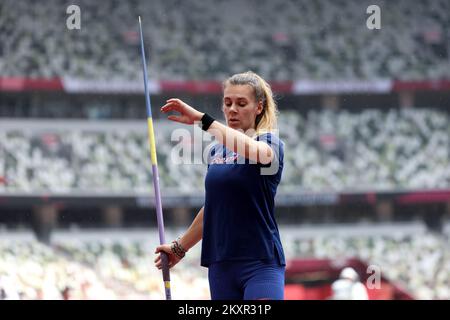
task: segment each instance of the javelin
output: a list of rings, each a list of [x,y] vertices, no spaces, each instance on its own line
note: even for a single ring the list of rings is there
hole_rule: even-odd
[[[145,93],[147,113],[148,133],[153,176],[153,180],[155,195],[158,228],[159,234],[160,244],[165,244],[164,227],[161,199],[157,161],[155,139],[153,127],[151,107],[148,86],[147,66],[146,62],[142,29],[140,15],[139,17],[139,23],[141,47],[143,70],[143,74]],[[165,290],[166,300],[171,300],[170,279],[170,274],[168,264],[168,256],[166,252],[161,252],[162,271]]]

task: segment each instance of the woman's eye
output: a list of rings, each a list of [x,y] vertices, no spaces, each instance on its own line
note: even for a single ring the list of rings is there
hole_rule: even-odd
[[[244,107],[246,106],[246,103],[239,103],[239,106]]]

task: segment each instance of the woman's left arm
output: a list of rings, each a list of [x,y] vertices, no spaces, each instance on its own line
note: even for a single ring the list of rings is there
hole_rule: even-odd
[[[241,155],[250,160],[263,164],[269,164],[273,159],[274,153],[271,147],[266,143],[261,141],[257,141],[238,130],[226,126],[218,121],[214,121],[207,131],[211,134],[222,144],[228,149]]]
[[[226,126],[218,121],[214,121],[208,129],[208,132],[216,138],[218,142],[224,145],[228,149],[239,154],[252,161],[258,162],[262,164],[268,164],[273,160],[274,154],[273,150],[267,143],[260,141],[256,141],[242,132]],[[186,124],[193,124],[200,121],[204,114],[185,103],[179,99],[169,99],[165,105],[160,109],[164,113],[172,111],[176,111],[180,113],[180,115],[169,115],[167,119]]]

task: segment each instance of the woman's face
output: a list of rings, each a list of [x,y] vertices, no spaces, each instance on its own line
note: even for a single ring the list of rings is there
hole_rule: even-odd
[[[225,117],[228,126],[234,129],[241,129],[245,132],[249,129],[255,129],[255,119],[262,111],[262,102],[256,102],[254,90],[250,85],[233,85],[227,84],[224,89],[223,106],[223,110]]]

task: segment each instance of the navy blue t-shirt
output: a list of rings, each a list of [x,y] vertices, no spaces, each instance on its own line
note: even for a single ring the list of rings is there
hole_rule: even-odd
[[[201,265],[206,267],[215,262],[235,260],[251,260],[255,259],[266,260],[277,259],[280,265],[285,265],[285,259],[278,228],[274,215],[274,200],[277,188],[282,176],[284,152],[284,144],[275,134],[267,133],[259,136],[255,139],[268,143],[275,153],[274,159],[271,164],[264,165],[250,161],[242,156],[227,149],[222,144],[217,144],[211,148],[208,161],[208,169],[205,180],[205,203],[204,208]]]

